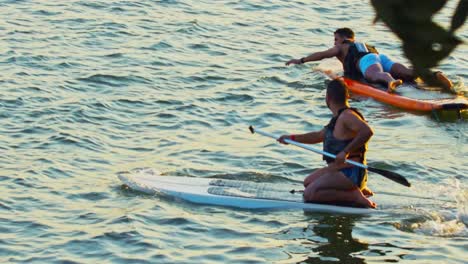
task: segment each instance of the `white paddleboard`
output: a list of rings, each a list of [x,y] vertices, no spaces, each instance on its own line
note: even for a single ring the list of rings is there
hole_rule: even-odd
[[[130,188],[134,190],[150,194],[163,194],[182,199],[193,203],[223,206],[247,209],[301,209],[307,211],[349,214],[368,214],[378,212],[378,210],[372,209],[310,203],[304,203],[302,200],[302,193],[291,193],[291,189],[282,188],[276,184],[266,183],[208,178],[165,176],[161,176],[152,169],[141,169],[131,172],[123,172],[118,174],[119,179]]]

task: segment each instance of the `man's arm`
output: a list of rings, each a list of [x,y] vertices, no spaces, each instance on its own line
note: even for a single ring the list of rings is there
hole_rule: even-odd
[[[295,64],[301,64],[312,61],[318,61],[327,58],[331,58],[339,55],[340,51],[339,46],[337,45],[325,51],[316,52],[306,57],[305,57],[298,59],[293,59],[287,62],[286,61],[286,65]]]
[[[335,164],[342,164],[347,157],[350,152],[359,148],[368,142],[373,135],[373,131],[363,119],[355,113],[351,111],[346,111],[344,116],[342,117],[344,122],[345,127],[350,130],[356,132],[356,136],[354,138],[341,152],[336,155]]]
[[[287,144],[287,143],[283,140],[288,139],[301,143],[308,144],[314,144],[322,142],[324,138],[325,133],[325,129],[322,129],[322,130],[314,132],[310,132],[305,134],[289,135],[283,135],[279,138],[277,139],[280,143]]]

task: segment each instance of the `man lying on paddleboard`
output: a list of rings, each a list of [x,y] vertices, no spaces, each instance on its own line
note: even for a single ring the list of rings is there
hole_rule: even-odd
[[[417,77],[412,69],[410,69],[400,63],[393,62],[389,57],[384,54],[379,54],[375,48],[367,44],[355,41],[354,36],[354,32],[348,28],[339,28],[334,33],[334,47],[324,51],[314,53],[306,57],[298,59],[293,59],[287,62],[286,65],[295,64],[302,64],[311,61],[318,61],[327,58],[336,57],[343,65],[344,73],[345,77],[357,80],[364,78],[370,82],[381,82],[386,83],[388,92],[392,92],[405,81],[414,81]],[[450,90],[454,84],[441,72],[439,71],[434,73],[445,89]]]
[[[337,202],[354,203],[359,206],[375,208],[377,205],[366,197],[373,194],[366,186],[367,178],[367,170],[361,168],[356,166],[344,163],[345,159],[349,159],[361,163],[366,164],[366,159],[365,155],[367,148],[367,143],[373,134],[372,130],[359,112],[355,109],[350,107],[347,100],[348,96],[348,91],[346,86],[341,80],[332,80],[327,87],[326,102],[333,115],[328,125],[319,131],[304,134],[290,135],[283,135],[277,140],[281,143],[288,144],[283,140],[288,139],[301,143],[308,144],[312,144],[323,142],[324,151],[336,155],[335,161],[331,158],[324,156],[324,160],[328,163],[328,166],[315,171],[304,180],[305,191],[304,192],[304,202]]]

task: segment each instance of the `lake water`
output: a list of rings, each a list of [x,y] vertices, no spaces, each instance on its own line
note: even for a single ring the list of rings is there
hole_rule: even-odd
[[[315,66],[339,70],[337,62],[333,60],[285,68],[284,62],[332,46],[334,29],[341,27],[353,27],[358,38],[372,43],[387,54],[404,62],[399,40],[382,23],[372,24],[374,12],[368,1],[286,1],[270,0],[242,1],[106,1],[102,0],[36,1],[1,0],[0,5],[0,110],[0,263],[7,263],[427,263],[466,263],[468,243],[468,126],[466,120],[445,120],[433,115],[407,112],[364,98],[353,98],[350,103],[362,111],[375,133],[369,145],[368,161],[403,175],[413,184],[412,188],[403,187],[376,174],[370,174],[369,183],[381,207],[393,209],[366,217],[306,213],[302,211],[254,211],[199,205],[136,192],[123,187],[116,176],[118,172],[148,167],[173,176],[210,177],[282,184],[300,183],[307,174],[324,165],[319,155],[290,146],[281,145],[270,139],[249,133],[248,126],[253,125],[275,134],[306,132],[319,129],[331,118],[324,101],[324,76],[311,70]],[[460,85],[461,93],[466,92],[468,49],[463,44],[438,66]],[[435,19],[447,27],[456,2],[450,2]],[[468,34],[466,25],[455,33],[466,41]]]

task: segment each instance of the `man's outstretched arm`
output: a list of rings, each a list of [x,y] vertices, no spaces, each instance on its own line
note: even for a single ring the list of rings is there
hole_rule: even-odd
[[[327,50],[313,53],[309,56],[298,59],[293,59],[287,62],[286,63],[287,66],[291,64],[301,64],[312,61],[318,61],[327,58],[331,58],[339,55],[340,50],[338,46],[335,46]]]

